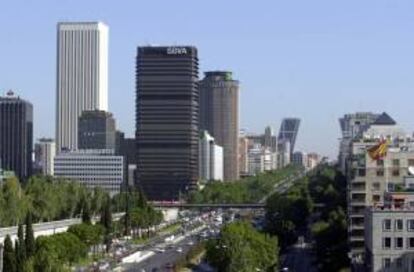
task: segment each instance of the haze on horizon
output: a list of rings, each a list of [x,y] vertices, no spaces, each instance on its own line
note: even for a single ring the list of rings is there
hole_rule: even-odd
[[[241,106],[240,127],[253,132],[263,132],[266,125],[272,125],[276,133],[279,128],[281,119],[285,117],[298,117],[302,119],[297,146],[298,150],[319,152],[332,158],[336,157],[340,133],[338,120],[343,114],[358,111],[388,112],[410,134],[414,127],[411,113],[414,84],[414,56],[413,52],[414,2],[407,0],[330,1],[326,0],[268,1],[241,3],[234,1],[217,1],[199,2],[178,0],[167,4],[163,1],[123,1],[121,5],[111,1],[57,1],[48,0],[40,2],[18,0],[0,3],[0,35],[3,39],[0,48],[0,94],[13,88],[20,96],[34,103],[34,114],[35,137],[55,137],[56,61],[56,26],[59,21],[104,21],[109,27],[109,111],[113,112],[119,129],[132,136],[135,129],[135,58],[137,45],[151,44],[187,44],[196,46],[199,52],[201,77],[204,70],[230,70],[241,83]]]

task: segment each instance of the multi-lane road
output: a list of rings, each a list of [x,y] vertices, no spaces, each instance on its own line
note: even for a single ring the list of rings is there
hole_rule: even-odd
[[[116,269],[117,271],[144,272],[156,272],[173,271],[174,264],[182,257],[186,255],[191,248],[202,240],[210,238],[219,232],[220,224],[211,217],[202,221],[202,225],[196,226],[198,227],[189,228],[181,234],[173,236],[175,237],[169,241],[165,241],[165,239],[154,242],[140,249],[140,252],[143,257],[138,259],[138,261],[134,262],[123,263]]]

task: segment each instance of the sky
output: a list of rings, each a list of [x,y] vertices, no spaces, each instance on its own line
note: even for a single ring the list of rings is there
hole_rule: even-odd
[[[136,47],[149,44],[170,45],[194,45],[198,48],[200,63],[200,78],[205,70],[230,70],[241,83],[240,104],[240,127],[252,132],[263,132],[266,125],[272,125],[277,132],[283,117],[300,117],[302,121],[296,149],[310,152],[315,151],[336,158],[340,133],[338,120],[343,114],[358,111],[388,112],[407,132],[413,131],[414,69],[414,0],[348,0],[344,1],[318,0],[261,1],[211,0],[207,1],[181,0],[168,1],[154,0],[147,1],[135,0],[110,1],[104,0],[2,0],[0,4],[0,95],[11,89],[22,97],[32,102],[34,106],[34,138],[55,136],[56,64],[56,24],[60,21],[104,21],[109,27],[109,110],[114,113],[118,128],[130,136],[134,134],[135,64]]]

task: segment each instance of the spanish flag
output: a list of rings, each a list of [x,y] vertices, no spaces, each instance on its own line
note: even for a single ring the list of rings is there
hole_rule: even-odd
[[[387,140],[382,140],[376,145],[368,149],[367,151],[370,157],[374,160],[379,160],[383,158],[387,155],[388,147],[389,144]]]

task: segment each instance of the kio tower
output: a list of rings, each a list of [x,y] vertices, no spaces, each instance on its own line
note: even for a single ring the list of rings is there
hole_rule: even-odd
[[[158,47],[139,47],[136,62],[136,89],[137,93],[136,106],[137,171],[137,182],[150,200],[177,200],[182,193],[195,188],[198,177],[198,153],[199,129],[198,122],[199,106],[198,101],[199,97],[198,88],[198,65],[197,48],[188,46]]]
[[[108,29],[106,25],[100,22],[69,22],[67,23],[59,23],[57,31],[57,73],[56,128],[56,143],[58,154],[62,149],[75,150],[78,148],[78,119],[84,110],[107,110],[108,74]]]

